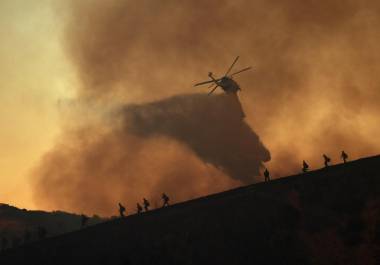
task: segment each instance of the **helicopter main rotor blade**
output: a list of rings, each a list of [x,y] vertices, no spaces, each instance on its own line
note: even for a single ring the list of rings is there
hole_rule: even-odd
[[[248,67],[246,68],[245,68],[234,73],[230,75],[231,77],[242,72],[246,71],[251,69],[253,67]]]
[[[194,86],[204,85],[205,84],[214,83],[214,80],[208,80],[210,81],[206,81],[195,84]]]
[[[212,94],[219,85],[217,83],[214,88],[208,93],[208,95]]]
[[[238,61],[239,57],[238,55],[232,64],[227,71],[225,75],[226,77],[232,69],[236,62]]]
[[[214,82],[218,82],[222,79],[220,77],[219,79],[215,79]],[[209,84],[211,85],[207,88],[210,88],[215,84]]]

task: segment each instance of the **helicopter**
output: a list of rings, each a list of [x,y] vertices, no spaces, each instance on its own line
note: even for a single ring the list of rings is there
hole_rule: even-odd
[[[240,73],[251,69],[253,67],[247,67],[231,74],[229,74],[239,58],[239,56],[237,56],[225,74],[225,75],[220,78],[216,78],[214,77],[212,72],[209,72],[208,76],[212,79],[211,80],[198,83],[193,86],[198,86],[212,83],[209,87],[210,89],[213,85],[214,86],[210,92],[207,94],[209,95],[213,93],[216,89],[217,87],[221,87],[226,93],[237,93],[240,89],[241,91],[240,87],[234,79],[233,81],[233,76]]]

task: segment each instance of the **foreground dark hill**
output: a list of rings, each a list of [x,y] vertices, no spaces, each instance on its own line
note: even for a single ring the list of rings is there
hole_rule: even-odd
[[[379,172],[380,156],[377,156],[273,181],[244,187],[175,205],[170,207],[107,222],[89,227],[80,231],[58,236],[6,251],[0,257],[0,264],[229,264],[367,264],[380,264],[380,176]]]
[[[46,236],[52,236],[69,232],[78,229],[81,224],[81,216],[60,211],[49,212],[41,211],[32,211],[24,209],[20,209],[9,205],[0,203],[0,249],[9,247],[13,247],[27,242],[31,242],[39,239],[39,228],[43,228],[46,232]],[[94,216],[89,221],[90,224],[98,223],[102,221],[99,217]]]

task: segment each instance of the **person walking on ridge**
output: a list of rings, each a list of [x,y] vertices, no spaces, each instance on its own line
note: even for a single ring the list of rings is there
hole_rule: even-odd
[[[345,152],[346,151],[342,151],[341,153],[341,157],[344,163],[346,163],[347,162],[348,156]]]
[[[330,162],[331,162],[331,160],[327,155],[323,154],[324,162],[325,167],[328,167]]]
[[[265,182],[266,182],[270,181],[270,174],[267,168],[266,168],[263,174],[264,174]]]
[[[120,202],[119,204],[119,211],[120,217],[125,217],[124,213],[126,210],[126,209]]]
[[[144,208],[146,212],[149,210],[150,203],[149,202],[146,198],[143,198],[143,202]]]
[[[164,192],[162,195],[163,205],[163,207],[168,206],[169,206],[169,198]]]
[[[303,160],[303,166],[302,170],[305,174],[309,169],[309,165],[305,162],[307,161]]]

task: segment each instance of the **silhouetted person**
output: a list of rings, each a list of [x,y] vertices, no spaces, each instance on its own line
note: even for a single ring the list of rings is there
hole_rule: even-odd
[[[169,198],[164,192],[162,195],[163,205],[163,207],[168,206],[169,206]]]
[[[126,209],[125,208],[120,202],[119,205],[119,211],[120,217],[124,217],[125,216],[124,213]]]
[[[309,165],[305,162],[307,161],[303,160],[303,166],[302,170],[304,173],[308,171],[309,169]]]
[[[137,213],[140,214],[143,210],[142,206],[138,203],[137,204]]]
[[[150,204],[148,200],[145,198],[143,198],[143,203],[145,211],[148,211],[149,209]]]
[[[323,153],[324,163],[325,167],[328,167],[330,162],[331,162],[331,159],[327,156],[324,154]]]
[[[47,231],[44,227],[40,226],[37,228],[38,236],[38,238],[41,240],[45,238],[47,234]]]
[[[81,228],[85,227],[88,221],[89,221],[89,217],[85,216],[87,215],[82,214],[81,217]]]
[[[264,174],[265,182],[270,181],[270,174],[268,170],[266,169],[265,168]]]
[[[348,155],[343,151],[342,150],[341,157],[344,163],[346,163],[348,158]]]

